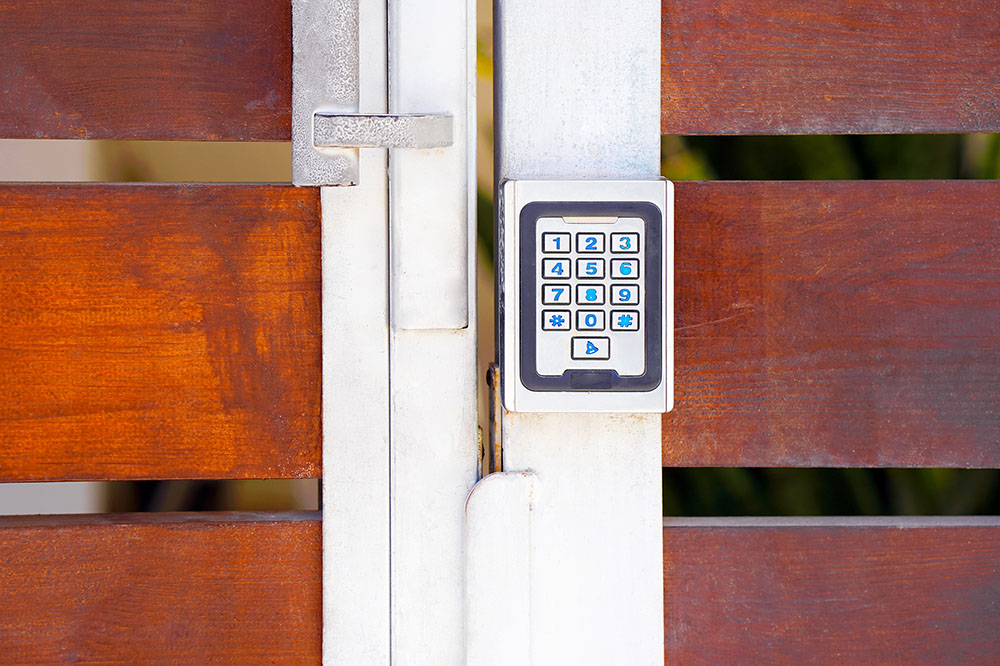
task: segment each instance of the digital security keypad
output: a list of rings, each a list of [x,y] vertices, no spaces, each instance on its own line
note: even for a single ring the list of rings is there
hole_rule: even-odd
[[[502,188],[503,203],[501,257],[503,395],[506,406],[513,411],[667,411],[672,399],[672,185],[662,181],[512,181]]]
[[[569,327],[556,326],[564,315],[548,308],[543,298],[536,301],[534,366],[542,384],[546,377],[561,377],[569,371],[607,371],[608,384],[614,384],[612,372],[620,378],[643,376],[646,368],[645,338],[634,307],[621,308],[617,305],[635,306],[642,303],[644,286],[638,278],[643,259],[639,251],[640,239],[647,234],[645,218],[632,216],[585,215],[586,210],[574,210],[575,215],[537,217],[533,225],[536,238],[536,289],[541,296],[564,285],[574,296],[569,304]],[[563,237],[569,233],[572,242],[546,250],[545,237]],[[554,262],[565,262],[576,270],[556,274],[550,269]]]

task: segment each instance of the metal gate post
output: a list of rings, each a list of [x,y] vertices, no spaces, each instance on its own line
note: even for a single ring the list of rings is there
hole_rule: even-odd
[[[463,507],[477,475],[477,403],[475,303],[475,181],[474,6],[471,0],[435,0],[419,3],[391,0],[293,0],[293,181],[300,185],[321,185],[323,240],[323,655],[325,664],[459,665],[465,662]]]
[[[663,662],[661,470],[661,418],[659,414],[529,414],[504,412],[501,417],[504,470],[534,472],[539,492],[530,510],[530,664],[653,665]],[[500,179],[654,179],[660,176],[660,1],[630,0],[623,3],[570,0],[497,0],[495,5],[496,81],[496,174]]]

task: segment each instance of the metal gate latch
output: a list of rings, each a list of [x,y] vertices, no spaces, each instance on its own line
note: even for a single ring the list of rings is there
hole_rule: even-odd
[[[451,114],[341,114],[318,112],[313,116],[313,145],[317,148],[360,148],[364,147],[425,149],[450,146],[453,142],[453,118]]]
[[[388,194],[391,247],[391,316],[394,329],[462,329],[468,326],[472,287],[470,265],[474,258],[474,243],[470,245],[470,219],[474,218],[475,160],[468,130],[474,123],[475,100],[468,84],[470,73],[465,0],[433,6],[403,2],[386,7],[354,0],[292,0],[292,182],[300,186],[357,186],[363,160],[383,160],[388,171]],[[447,26],[463,37],[461,42],[442,41],[438,33]],[[373,155],[362,157],[361,148],[388,150],[388,159]]]

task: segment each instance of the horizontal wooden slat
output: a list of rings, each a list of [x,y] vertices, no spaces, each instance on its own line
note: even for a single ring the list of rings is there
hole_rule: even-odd
[[[915,466],[1000,467],[1000,182],[754,182],[677,183],[676,193],[676,407],[663,420],[663,464],[674,466]]]
[[[186,478],[260,478],[317,476],[320,456],[320,283],[318,190],[276,186],[0,185],[0,451],[0,480]]]
[[[0,58],[0,138],[289,140],[290,136],[291,70],[291,13],[289,0],[208,0],[200,2],[173,0],[16,0],[0,2],[0,39],[5,57]]]
[[[925,0],[918,2],[884,2],[872,0],[662,0],[662,130],[664,134],[913,133],[1000,131],[1000,4],[993,0]]]
[[[993,519],[760,520],[665,520],[664,538],[665,664],[766,664],[992,664],[1000,662],[1000,521]]]
[[[318,514],[148,514],[109,516],[0,518],[0,663],[179,663],[286,664],[319,663],[321,623],[320,523]]]

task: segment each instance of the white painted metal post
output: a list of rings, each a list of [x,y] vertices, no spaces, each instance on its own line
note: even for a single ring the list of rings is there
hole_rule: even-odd
[[[663,664],[661,471],[660,415],[503,413],[502,418],[504,470],[535,472],[541,498],[534,503],[530,542],[530,664],[621,665],[633,666]],[[497,178],[502,179],[651,179],[659,177],[660,59],[660,3],[656,0],[629,0],[617,3],[571,0],[497,0],[495,5]]]
[[[324,446],[323,536],[324,664],[459,665],[465,663],[464,550],[464,504],[476,480],[478,458],[475,299],[475,14],[472,0],[435,0],[423,3],[388,0],[293,0],[293,171],[296,184],[343,184],[322,189],[323,257]]]
[[[323,663],[329,665],[364,664],[374,666],[390,665],[389,466],[389,418],[388,193],[387,150],[371,148],[359,151],[358,186],[322,188],[323,381]],[[387,112],[386,41],[385,1],[360,0],[356,26],[349,20],[336,25],[335,30],[358,30],[359,108],[354,110],[370,113]],[[342,35],[312,32],[313,39],[336,43],[351,42]]]
[[[457,666],[465,663],[464,559],[463,522],[465,501],[477,478],[477,393],[474,271],[475,261],[475,12],[471,0],[436,0],[418,3],[390,0],[390,112],[403,112],[417,107],[454,116],[454,144],[418,154],[394,150],[390,156],[392,272],[391,397],[391,487],[392,659],[394,666]],[[435,307],[427,304],[438,296]]]

